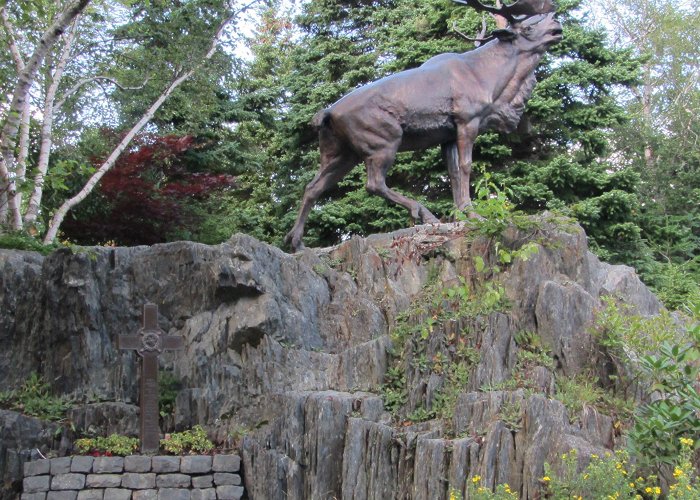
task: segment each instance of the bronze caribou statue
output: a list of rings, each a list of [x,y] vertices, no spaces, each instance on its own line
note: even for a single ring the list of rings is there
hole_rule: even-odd
[[[454,0],[501,17],[509,22],[504,28],[495,30],[478,48],[461,54],[447,53],[435,56],[419,67],[389,76],[355,90],[315,115],[313,123],[320,133],[320,171],[306,187],[296,223],[284,240],[294,252],[303,247],[302,240],[305,222],[312,207],[321,194],[335,185],[360,161],[364,161],[367,169],[367,190],[407,208],[413,218],[424,223],[438,223],[437,218],[421,204],[389,188],[386,184],[386,177],[398,151],[415,150],[441,145],[448,169],[455,206],[462,211],[471,204],[469,191],[473,144],[479,132],[490,128],[509,133],[516,128],[536,82],[534,71],[545,51],[562,38],[562,25],[555,19],[551,0],[520,0],[514,4],[494,7],[484,5],[477,0]]]

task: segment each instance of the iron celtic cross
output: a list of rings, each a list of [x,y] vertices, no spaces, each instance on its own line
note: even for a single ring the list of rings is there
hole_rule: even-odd
[[[141,371],[139,400],[140,406],[140,437],[142,453],[158,452],[160,438],[159,415],[158,357],[163,350],[181,349],[184,343],[182,337],[165,335],[163,331],[158,327],[158,307],[154,304],[144,304],[142,327],[137,334],[127,335],[120,335],[118,344],[120,349],[129,350],[135,350],[141,358]]]

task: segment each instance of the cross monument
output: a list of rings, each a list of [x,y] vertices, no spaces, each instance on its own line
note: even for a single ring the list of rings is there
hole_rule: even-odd
[[[158,305],[148,303],[144,305],[143,316],[143,326],[136,334],[119,336],[118,345],[120,349],[136,350],[141,358],[141,370],[139,402],[140,406],[140,440],[142,453],[158,452],[160,438],[159,415],[158,356],[164,350],[182,349],[184,343],[182,337],[167,335],[158,327]]]

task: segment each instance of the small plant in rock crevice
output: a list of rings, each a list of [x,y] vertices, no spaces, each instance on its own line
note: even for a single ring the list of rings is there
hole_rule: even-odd
[[[512,390],[523,389],[528,393],[532,391],[536,391],[540,389],[536,384],[532,377],[534,369],[539,366],[544,367],[552,373],[555,368],[555,363],[550,354],[546,351],[542,342],[538,335],[532,332],[518,332],[515,336],[515,342],[518,347],[517,355],[517,360],[509,378],[500,383],[482,387],[481,390],[486,392],[496,390]]]
[[[40,376],[34,371],[21,386],[20,389],[0,392],[0,407],[3,407],[45,420],[56,421],[64,420],[67,411],[72,407],[71,401],[61,396],[52,396],[49,384]]]
[[[504,401],[498,412],[498,417],[511,432],[518,432],[522,427],[522,401]]]
[[[570,420],[577,421],[581,412],[585,406],[592,406],[604,413],[624,420],[631,418],[633,407],[633,402],[616,396],[600,387],[597,377],[586,374],[582,374],[571,377],[561,375],[556,378],[556,392],[553,397],[563,403],[568,411]]]
[[[382,387],[381,392],[385,409],[394,415],[398,414],[399,410],[407,403],[408,396],[407,396],[405,376],[402,366],[398,365],[394,365],[389,367],[385,375],[385,381]]]
[[[429,281],[420,297],[416,299],[408,312],[398,315],[392,334],[394,348],[391,365],[387,372],[382,392],[386,409],[398,417],[409,400],[406,388],[408,371],[416,376],[428,376],[432,373],[440,376],[442,380],[429,407],[417,407],[407,413],[406,418],[412,421],[422,421],[438,417],[450,419],[458,394],[466,388],[470,370],[479,360],[478,350],[472,345],[473,339],[468,338],[468,332],[457,332],[449,325],[457,325],[464,320],[486,314],[501,307],[502,295],[497,292],[484,298],[475,294],[463,277],[449,287],[441,286],[436,279]]]

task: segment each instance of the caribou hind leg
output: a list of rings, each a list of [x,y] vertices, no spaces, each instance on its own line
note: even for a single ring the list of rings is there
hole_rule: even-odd
[[[419,220],[423,223],[436,223],[440,221],[425,207],[416,201],[406,197],[391,189],[386,184],[386,175],[389,169],[393,164],[396,153],[396,148],[393,149],[383,150],[372,155],[365,160],[368,178],[366,188],[369,193],[381,196],[408,209],[411,215],[414,220]]]
[[[301,206],[295,224],[292,229],[285,237],[285,244],[289,245],[294,253],[304,247],[302,240],[305,222],[314,204],[323,193],[337,184],[359,161],[355,155],[346,151],[338,151],[337,147],[333,152],[324,152],[322,147],[321,160],[321,166],[318,173],[310,183],[306,186]]]

